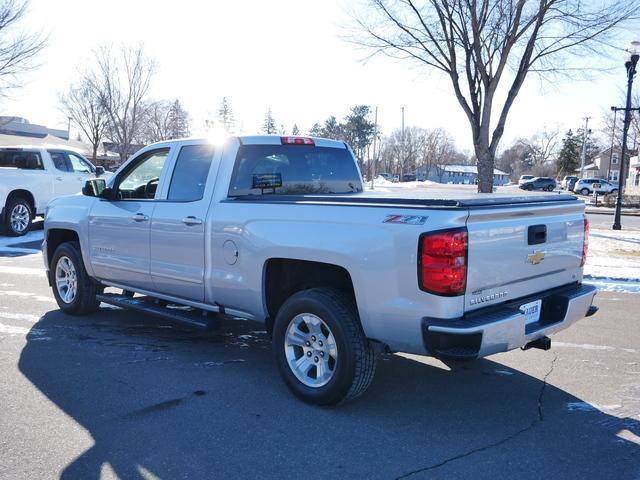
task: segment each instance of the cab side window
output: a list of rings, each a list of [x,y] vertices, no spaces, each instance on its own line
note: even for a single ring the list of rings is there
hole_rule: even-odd
[[[67,155],[69,162],[73,172],[78,173],[93,173],[94,171],[92,165],[88,163],[85,159],[78,155],[70,152],[68,152]]]
[[[193,145],[183,146],[180,150],[174,169],[169,189],[168,200],[189,202],[201,200],[203,197],[207,179],[214,153],[214,147],[211,145],[204,144],[202,145]]]
[[[156,195],[158,186],[164,165],[169,153],[169,148],[164,148],[147,152],[137,159],[119,180],[118,189],[118,197],[121,199],[154,199]]]
[[[50,156],[54,165],[57,170],[64,172],[69,172],[71,171],[65,155],[63,152],[49,151]]]

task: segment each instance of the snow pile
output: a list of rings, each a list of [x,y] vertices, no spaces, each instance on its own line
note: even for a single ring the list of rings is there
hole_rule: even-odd
[[[640,231],[619,231],[599,229],[592,229],[589,238],[589,252],[584,271],[585,277],[585,282],[592,283],[602,290],[615,291],[640,292]]]

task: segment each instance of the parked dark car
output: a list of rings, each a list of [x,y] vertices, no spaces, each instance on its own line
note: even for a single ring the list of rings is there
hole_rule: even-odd
[[[414,174],[403,174],[402,179],[403,182],[409,182],[416,181],[416,175]]]
[[[525,190],[536,190],[553,191],[556,187],[556,182],[553,178],[545,177],[536,177],[531,180],[523,182],[519,187]]]

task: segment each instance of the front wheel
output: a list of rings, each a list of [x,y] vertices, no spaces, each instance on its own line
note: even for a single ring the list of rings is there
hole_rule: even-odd
[[[547,191],[551,192],[553,191],[555,187],[553,185],[549,185],[547,188]]]
[[[590,191],[586,188],[584,188],[580,190],[580,192],[581,194],[586,196],[587,194],[588,196]]]
[[[352,299],[340,290],[329,288],[315,288],[298,292],[290,297],[279,310],[274,323],[273,334],[273,343],[277,364],[285,382],[293,393],[306,402],[319,405],[331,405],[355,398],[367,389],[374,376],[376,359],[373,351],[361,328],[356,307]]]
[[[21,197],[15,197],[7,203],[5,213],[5,230],[9,236],[22,236],[30,231],[34,214],[30,203],[25,199]]]
[[[51,260],[50,275],[50,281],[57,304],[63,312],[73,315],[83,315],[97,311],[99,303],[96,297],[98,290],[98,284],[87,274],[82,260],[79,242],[65,242],[57,248]]]
[[[615,195],[619,192],[618,191],[617,189],[612,189],[614,190],[611,190],[610,194]]]

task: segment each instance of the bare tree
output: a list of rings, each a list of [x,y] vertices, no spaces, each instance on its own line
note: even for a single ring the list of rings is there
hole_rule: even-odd
[[[92,85],[100,99],[109,119],[108,133],[112,140],[118,143],[120,159],[124,161],[132,153],[131,148],[135,139],[140,135],[146,108],[145,100],[154,70],[154,63],[145,56],[142,47],[131,48],[122,46],[115,54],[110,47],[98,49],[96,56],[96,69],[91,76]]]
[[[453,141],[447,132],[442,129],[433,129],[428,131],[425,136],[425,161],[436,174],[438,178],[439,183],[442,183],[443,177],[446,171],[447,166],[454,163],[456,157]]]
[[[529,72],[545,74],[566,69],[565,59],[567,54],[577,55],[587,52],[592,65],[593,54],[601,54],[608,40],[617,28],[634,19],[640,0],[610,0],[606,2],[586,2],[578,0],[367,0],[368,10],[355,19],[366,36],[359,43],[393,56],[412,60],[442,72],[449,77],[456,97],[470,124],[479,173],[478,191],[492,192],[494,161],[497,149],[504,132],[507,116]],[[501,102],[494,102],[497,96]]]
[[[604,139],[607,146],[620,147],[622,143],[622,135],[624,111],[619,111],[614,115],[614,111],[608,110],[603,114],[603,127],[600,132],[604,135]],[[627,145],[634,150],[637,148],[637,140],[640,140],[640,112],[633,111],[632,113],[629,131],[629,139],[633,142]],[[632,106],[636,108],[640,107],[640,94],[634,94],[632,101]],[[623,105],[626,100],[626,93],[620,100],[619,104]]]
[[[90,80],[84,78],[79,85],[70,87],[68,91],[60,96],[60,103],[63,111],[82,132],[92,147],[92,160],[96,162],[97,152],[105,133],[108,124],[109,118],[103,106],[101,99],[92,86]]]
[[[18,78],[20,74],[34,67],[34,60],[36,56],[45,46],[45,40],[39,34],[30,34],[17,31],[19,24],[26,14],[28,5],[28,1],[4,0],[0,5],[0,95],[5,95],[7,89],[19,86]]]
[[[521,139],[520,142],[528,148],[531,156],[531,162],[532,168],[539,169],[548,164],[555,163],[555,160],[558,153],[560,139],[558,130],[550,130],[546,128],[527,139]]]
[[[136,137],[143,143],[151,143],[173,139],[182,138],[189,136],[190,130],[190,123],[189,116],[178,100],[172,102],[167,100],[150,102],[144,110],[145,114],[140,136]]]

